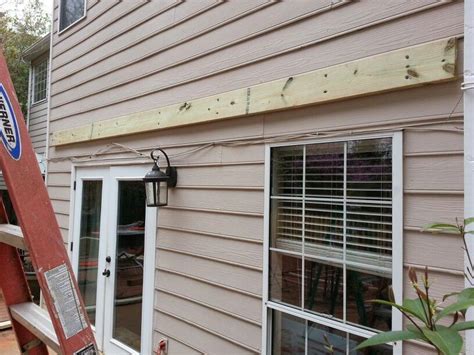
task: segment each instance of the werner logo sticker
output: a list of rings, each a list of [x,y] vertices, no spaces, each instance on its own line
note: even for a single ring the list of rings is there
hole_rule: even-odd
[[[19,160],[21,156],[21,142],[19,130],[16,117],[14,112],[9,98],[4,87],[1,83],[0,86],[0,136],[4,146],[11,157],[15,160]]]

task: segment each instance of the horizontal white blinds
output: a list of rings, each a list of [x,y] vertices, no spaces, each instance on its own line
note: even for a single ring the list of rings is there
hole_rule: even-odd
[[[272,149],[271,223],[272,247],[293,252],[303,253],[303,244],[305,257],[345,264],[350,268],[391,277],[392,237],[392,151],[390,138],[331,143],[314,144],[303,146],[280,147]]]

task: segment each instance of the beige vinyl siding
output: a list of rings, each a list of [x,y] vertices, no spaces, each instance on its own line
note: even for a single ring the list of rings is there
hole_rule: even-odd
[[[241,145],[217,144],[225,140],[274,138],[278,136],[339,130],[340,134],[369,133],[381,129],[404,129],[404,262],[406,267],[427,265],[433,268],[434,296],[462,286],[462,253],[459,240],[452,236],[421,233],[419,229],[432,220],[449,220],[462,215],[462,132],[456,131],[463,123],[458,81],[317,106],[125,137],[50,149],[48,188],[64,238],[68,238],[70,217],[71,158],[93,154],[106,148],[108,152],[93,159],[95,163],[108,164],[113,157],[129,164],[145,161],[132,153],[107,145],[115,142],[134,148],[165,147],[179,173],[178,187],[170,191],[170,204],[158,212],[154,325],[154,348],[161,337],[170,339],[170,353],[257,353],[261,345],[264,189],[264,144]],[[86,18],[60,35],[54,32],[51,115],[51,132],[239,88],[433,40],[462,35],[463,3],[426,0],[385,2],[372,0],[355,2],[321,1],[162,1],[145,2],[89,2]],[[426,349],[406,345],[405,353],[420,353]],[[215,143],[188,155],[172,156],[198,148],[207,143]],[[405,278],[405,293],[410,292]]]
[[[299,6],[286,2],[273,2],[266,7],[227,23],[245,12],[237,10],[234,2],[220,2],[207,12],[201,13],[208,2],[185,2],[163,13],[161,17],[142,24],[137,34],[126,33],[88,53],[91,58],[82,57],[62,67],[53,66],[52,83],[52,131],[155,107],[188,100],[283,77],[289,73],[295,74],[407,46],[456,35],[462,32],[462,2],[446,3],[435,1],[396,1],[387,3],[368,0],[357,3],[341,3],[336,9],[330,10],[331,1],[296,2]],[[287,14],[286,21],[269,14],[272,10]],[[198,36],[192,40],[182,26],[191,27]],[[163,49],[149,58],[143,55],[164,45]],[[152,30],[158,32],[147,42],[140,42]],[[94,20],[89,26],[98,29],[102,23]],[[98,44],[91,38],[86,39],[90,47]],[[151,11],[148,4],[136,11]],[[165,27],[161,32],[156,29],[156,23]],[[121,44],[118,49],[112,45],[117,41]],[[313,12],[316,3],[321,11]],[[77,57],[85,51],[78,51],[73,54]],[[89,11],[92,17],[97,6]],[[98,56],[97,51],[109,51]],[[76,74],[64,76],[79,69]],[[56,56],[56,44],[52,55]],[[105,73],[119,67],[110,74]],[[107,28],[109,35],[114,33]],[[307,12],[314,14],[306,17]],[[258,81],[254,76],[258,72]],[[286,26],[278,27],[287,22]]]
[[[45,154],[46,145],[47,127],[47,112],[48,106],[46,101],[39,102],[41,103],[34,104],[30,107],[29,120],[29,133],[35,152],[41,155]]]
[[[160,210],[157,237],[157,271],[155,281],[155,339],[165,336],[171,338],[174,349],[190,346],[193,351],[217,352],[224,349],[237,353],[258,351],[260,345],[250,338],[239,338],[236,334],[255,333],[261,321],[261,303],[263,239],[263,144],[241,147],[223,147],[218,145],[189,156],[174,160],[179,170],[180,178],[177,188],[170,193],[170,206]],[[404,262],[406,267],[427,265],[437,269],[433,273],[433,295],[438,296],[450,290],[463,287],[460,240],[450,235],[421,233],[419,229],[432,220],[445,220],[462,215],[463,196],[458,192],[463,179],[452,171],[462,171],[462,134],[455,132],[463,123],[444,123],[460,97],[453,89],[458,83],[451,83],[410,90],[402,95],[395,93],[275,114],[206,125],[198,132],[190,128],[170,130],[158,138],[172,155],[194,148],[186,145],[192,141],[205,143],[218,139],[228,139],[239,133],[250,138],[268,134],[281,133],[280,128],[286,127],[286,133],[327,129],[321,111],[330,118],[337,114],[341,129],[364,127],[374,129],[400,125],[400,107],[395,98],[401,95],[405,107],[413,110],[413,118],[405,114],[405,121],[421,124],[414,129],[406,129],[404,135],[405,172],[404,197],[405,223]],[[67,229],[67,206],[68,191],[61,184],[70,182],[69,167],[64,161],[49,165],[57,172],[50,175],[50,190],[61,227]],[[150,146],[158,139],[154,134],[120,138],[117,142],[133,147]],[[61,152],[68,154],[95,151],[101,147],[101,142],[96,144],[62,148]],[[240,333],[229,328],[212,326],[213,322],[227,323],[226,317],[232,317]],[[439,107],[418,102],[419,97],[430,97]],[[440,167],[434,178],[427,178],[426,169],[432,174],[435,167]],[[460,105],[449,120],[459,120]],[[189,304],[186,313],[179,313],[184,304]],[[405,290],[409,293],[409,286],[405,278]]]

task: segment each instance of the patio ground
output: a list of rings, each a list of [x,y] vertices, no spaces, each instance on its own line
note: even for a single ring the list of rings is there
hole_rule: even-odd
[[[11,329],[7,329],[9,330],[4,330],[0,331],[0,354],[9,355],[19,355],[20,353],[17,346],[16,342],[15,337]]]

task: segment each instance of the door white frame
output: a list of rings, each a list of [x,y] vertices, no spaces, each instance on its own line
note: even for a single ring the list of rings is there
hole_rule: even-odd
[[[106,213],[109,209],[107,196],[109,196],[108,185],[106,182],[109,178],[109,169],[102,167],[101,168],[85,169],[81,169],[75,170],[73,175],[76,190],[71,189],[74,199],[71,199],[71,212],[72,220],[70,224],[69,243],[70,257],[75,275],[77,276],[78,272],[79,250],[81,221],[82,201],[83,185],[84,181],[102,181],[100,228],[100,240],[105,239],[107,234],[106,224]],[[105,292],[105,278],[100,275],[100,271],[105,267],[105,260],[106,246],[103,242],[99,243],[97,288],[96,311],[96,320],[93,329],[99,349],[103,349],[103,339],[104,341],[103,328],[104,300],[103,296]],[[101,299],[98,298],[102,295]]]
[[[70,255],[75,273],[77,274],[77,270],[81,214],[82,192],[83,181],[92,180],[103,180],[100,236],[108,242],[101,242],[99,250],[97,294],[102,296],[97,301],[95,334],[98,346],[102,350],[107,351],[107,348],[113,347],[125,354],[140,355],[138,352],[112,338],[113,311],[106,312],[105,305],[111,306],[115,287],[115,278],[106,278],[101,275],[101,271],[107,266],[113,276],[115,271],[115,257],[110,265],[106,265],[105,259],[107,255],[107,250],[115,250],[116,238],[107,238],[107,236],[116,236],[116,227],[118,188],[118,181],[131,180],[141,180],[149,169],[148,165],[122,166],[72,167],[72,176],[76,184],[76,190],[71,192],[70,214],[72,218],[70,222],[69,245],[73,243],[74,247]],[[144,265],[142,311],[141,353],[146,354],[152,353],[153,321],[155,259],[157,222],[157,209],[147,207],[146,211]],[[105,327],[108,323],[111,326]]]

